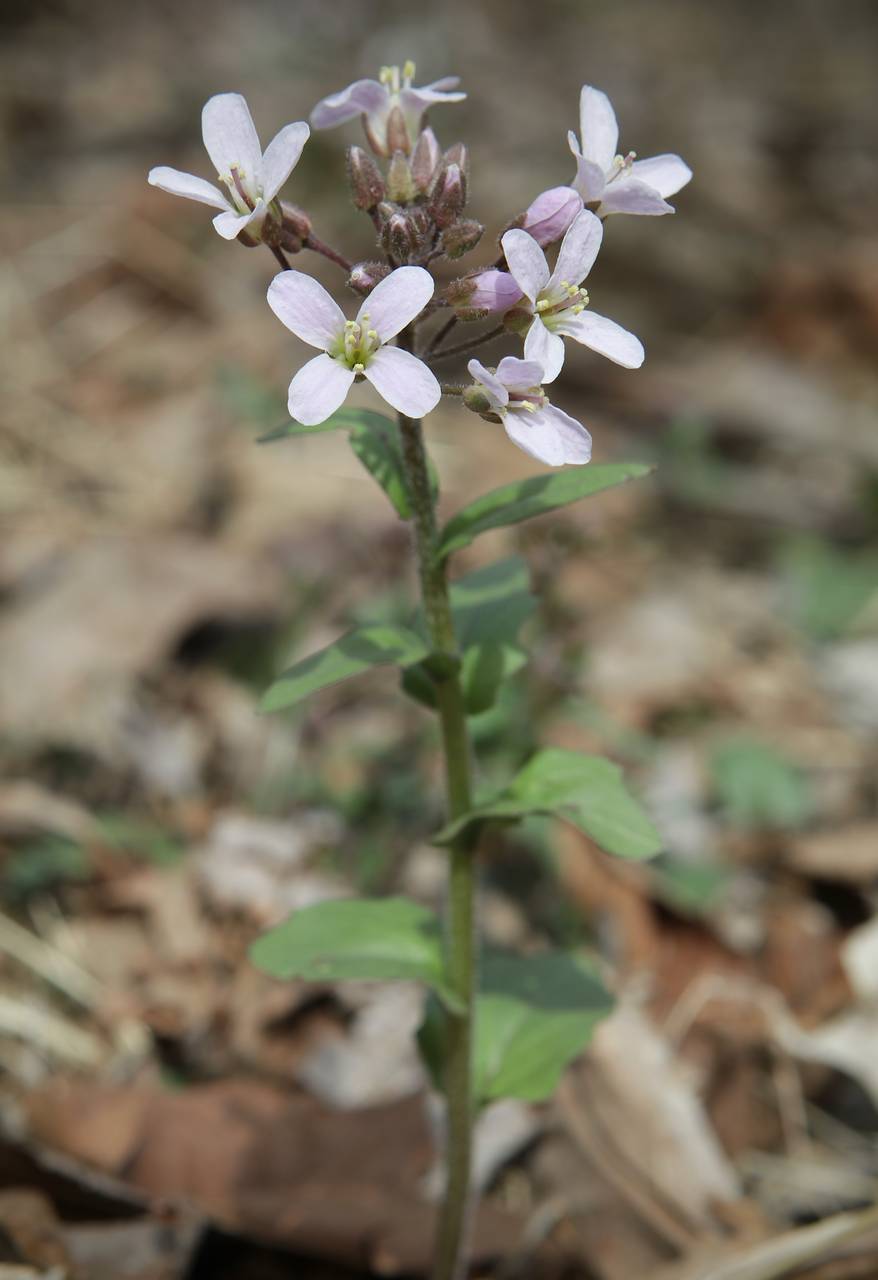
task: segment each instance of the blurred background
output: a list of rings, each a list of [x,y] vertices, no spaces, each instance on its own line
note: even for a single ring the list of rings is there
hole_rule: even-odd
[[[664,834],[667,852],[651,867],[611,864],[576,833],[534,823],[489,841],[483,911],[489,936],[522,949],[557,944],[599,951],[621,1006],[547,1108],[505,1103],[480,1133],[479,1175],[488,1193],[476,1234],[478,1275],[706,1280],[726,1256],[747,1257],[799,1226],[874,1202],[878,1168],[878,372],[877,10],[871,1],[633,0],[455,0],[439,5],[310,0],[115,4],[107,0],[7,0],[0,10],[2,405],[0,409],[0,895],[0,1274],[91,1280],[424,1274],[436,1160],[411,1035],[421,1011],[416,990],[274,984],[248,966],[245,947],[260,929],[321,896],[398,891],[435,903],[444,863],[428,841],[442,813],[433,724],[385,672],[323,692],[300,713],[260,718],[254,708],[271,676],[358,620],[388,614],[413,596],[408,534],[339,434],[257,446],[256,437],[286,421],[286,384],[305,353],[264,304],[273,258],[218,239],[205,209],[146,186],[156,163],[213,176],[200,139],[200,106],[215,91],[243,92],[264,142],[330,92],[412,57],[420,83],[459,73],[469,100],[430,119],[444,146],[463,138],[471,151],[471,215],[486,223],[485,263],[500,232],[540,191],[573,178],[567,143],[583,81],[607,91],[620,118],[622,151],[681,153],[696,172],[671,218],[612,218],[589,286],[594,306],[643,338],[648,362],[634,374],[573,347],[554,398],[593,430],[596,459],[656,462],[654,477],[481,542],[459,557],[458,573],[512,552],[527,559],[541,602],[528,634],[531,667],[473,727],[484,782],[502,781],[540,742],[602,752],[621,763]],[[535,467],[492,425],[444,405],[428,425],[446,511]],[[369,222],[351,208],[344,181],[344,146],[361,138],[357,123],[312,137],[284,194],[311,212],[318,234],[355,260],[375,253]],[[878,1275],[878,1237],[866,1235],[825,1264],[819,1256],[746,1275]],[[311,256],[294,262],[343,292],[338,269]]]

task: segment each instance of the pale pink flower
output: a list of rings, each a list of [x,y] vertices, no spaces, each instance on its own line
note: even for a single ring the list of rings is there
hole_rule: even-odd
[[[607,96],[599,90],[587,85],[581,88],[580,103],[581,146],[573,130],[568,133],[568,143],[577,163],[577,174],[573,184],[587,206],[600,215],[619,213],[658,215],[675,212],[667,200],[690,181],[693,173],[678,155],[667,154],[636,161],[634,151],[625,155],[617,154],[618,126],[613,108]]]
[[[515,306],[523,296],[522,291],[510,273],[494,268],[489,268],[471,276],[465,277],[454,291],[454,305],[470,310],[489,313],[505,312]]]
[[[526,335],[524,347],[525,360],[537,360],[545,370],[543,382],[555,381],[564,364],[564,336],[569,337],[627,368],[638,368],[644,360],[644,351],[639,339],[611,320],[587,310],[588,292],[580,287],[594,262],[602,241],[603,229],[600,220],[591,212],[583,209],[574,220],[561,243],[555,269],[551,271],[541,248],[527,232],[517,228],[506,232],[501,243],[511,273],[527,300],[527,308],[534,316]]]
[[[570,186],[559,186],[543,192],[533,201],[525,212],[521,228],[529,233],[541,247],[546,247],[561,239],[583,206],[582,197]]]
[[[202,129],[204,143],[226,193],[202,178],[164,166],[153,168],[148,175],[149,183],[165,191],[197,201],[222,210],[213,220],[214,227],[223,238],[231,240],[244,231],[256,241],[270,206],[297,163],[311,131],[305,121],[287,124],[269,144],[264,154],[246,101],[240,94],[227,93],[212,96],[202,109]]]
[[[540,461],[549,465],[584,464],[591,460],[592,436],[582,424],[551,404],[542,387],[543,370],[539,362],[505,356],[493,372],[473,358],[467,366],[476,386],[464,393],[469,405],[489,419],[501,421],[508,436],[517,446]]]
[[[421,266],[402,266],[383,278],[363,301],[355,320],[348,320],[328,292],[314,278],[293,270],[278,273],[268,288],[268,302],[275,314],[298,338],[323,352],[303,366],[290,382],[288,405],[291,416],[304,425],[318,425],[341,407],[354,380],[365,377],[391,406],[411,418],[420,418],[436,407],[442,393],[439,384],[427,365],[406,350],[385,345],[421,312],[433,294],[434,280]]]
[[[389,155],[398,148],[407,152],[414,146],[427,110],[434,104],[463,101],[467,94],[453,91],[459,83],[459,77],[445,77],[419,89],[412,86],[416,68],[413,62],[407,61],[401,71],[398,66],[382,67],[379,80],[365,79],[354,82],[343,90],[321,100],[311,113],[311,123],[315,129],[331,128],[359,116],[364,117],[364,126],[371,145],[379,154]]]

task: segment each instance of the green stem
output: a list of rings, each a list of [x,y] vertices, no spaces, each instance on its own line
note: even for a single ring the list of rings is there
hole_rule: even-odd
[[[470,1175],[474,1110],[472,1068],[477,955],[475,920],[476,865],[472,843],[464,837],[451,846],[445,943],[447,977],[463,1008],[459,1014],[446,1013],[444,1084],[447,1106],[447,1184],[437,1232],[433,1280],[457,1280],[464,1273],[470,1202]],[[436,517],[420,421],[398,415],[405,470],[412,504],[416,551],[423,606],[432,644],[441,661],[436,666],[436,692],[445,769],[448,816],[453,819],[471,809],[471,751],[445,566],[438,558]],[[411,334],[400,336],[400,345],[411,350]]]

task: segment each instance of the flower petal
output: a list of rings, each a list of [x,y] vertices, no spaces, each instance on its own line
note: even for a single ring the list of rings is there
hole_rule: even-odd
[[[563,338],[556,333],[551,333],[537,316],[525,337],[524,348],[525,361],[539,363],[543,370],[542,382],[549,383],[555,380],[563,367],[565,352]]]
[[[240,214],[236,210],[232,209],[219,214],[213,219],[213,224],[218,233],[226,240],[233,240],[249,225],[255,221],[261,223],[266,211],[265,203],[260,199],[253,210]]]
[[[447,92],[438,88],[444,81],[439,81],[431,85],[420,88],[414,88],[402,89],[399,95],[400,105],[404,111],[411,111],[415,113],[422,113],[426,111],[433,105],[445,102],[455,103],[465,100],[467,96],[465,92]],[[459,82],[457,78],[452,77],[448,79]]]
[[[560,320],[557,326],[559,332],[564,334],[626,368],[637,368],[641,366],[645,357],[644,349],[638,338],[608,318],[587,310],[576,316]]]
[[[382,347],[372,357],[365,369],[365,376],[385,400],[394,408],[411,418],[421,418],[435,408],[441,397],[440,385],[427,365],[409,352],[394,347]]]
[[[549,283],[549,289],[563,281],[577,286],[588,274],[596,258],[602,242],[603,228],[600,219],[588,210],[582,210],[573,221],[562,241],[555,268]]]
[[[577,172],[572,185],[580,195],[585,203],[591,203],[599,199],[606,186],[606,176],[604,170],[597,164],[574,151],[577,165]]]
[[[509,398],[508,389],[500,378],[489,370],[476,359],[471,359],[467,366],[468,371],[474,380],[482,385],[492,400],[494,408],[503,409],[508,404]]]
[[[268,289],[267,300],[274,313],[299,338],[310,345],[325,350],[331,347],[344,331],[345,319],[343,312],[322,285],[311,277],[294,270],[287,270],[275,276]]]
[[[262,176],[262,149],[248,106],[242,95],[235,93],[225,93],[211,97],[202,110],[202,131],[205,146],[220,178],[224,180],[230,176],[232,167],[236,167],[252,191],[261,190]]]
[[[673,207],[652,187],[635,177],[625,177],[607,185],[601,197],[600,212],[604,214],[621,213],[656,216],[674,212]]]
[[[386,106],[388,99],[388,91],[379,81],[368,79],[363,79],[353,83],[340,92],[327,96],[316,105],[310,116],[312,126],[317,129],[331,128],[362,114],[369,114]]]
[[[393,337],[421,312],[432,296],[435,287],[433,278],[424,268],[415,266],[403,266],[394,270],[377,284],[361,305],[357,317],[360,322],[368,317],[368,325],[377,332],[382,343]]]
[[[310,127],[304,122],[294,122],[283,127],[269,144],[263,158],[262,190],[264,199],[268,204],[274,198],[297,164],[304,146],[310,135]]]
[[[618,126],[613,108],[606,93],[585,84],[580,91],[580,132],[582,153],[585,158],[595,162],[605,171],[609,168],[617,152],[618,140]]]
[[[541,364],[532,360],[522,360],[515,357],[508,356],[502,358],[497,367],[496,378],[506,389],[513,391],[527,391],[541,384],[543,376],[543,368]]]
[[[510,439],[527,453],[548,465],[559,466],[568,463],[583,465],[590,460],[592,443],[590,433],[579,423],[561,410],[550,404],[533,412],[521,411],[508,413],[504,419],[504,427]]]
[[[503,235],[501,243],[510,271],[516,282],[531,302],[535,301],[548,282],[550,274],[544,253],[532,236],[520,229],[511,229]]]
[[[674,154],[665,154],[633,162],[631,169],[631,174],[657,191],[661,196],[666,198],[677,193],[690,181],[693,175],[691,170],[680,157]]]
[[[150,184],[164,191],[200,202],[219,209],[229,209],[232,205],[219,188],[199,177],[165,166],[159,166],[150,170],[147,180]]]
[[[289,386],[288,406],[291,417],[305,426],[316,425],[324,421],[336,411],[344,401],[355,378],[354,372],[338,361],[326,354],[321,354],[307,362],[294,377]]]

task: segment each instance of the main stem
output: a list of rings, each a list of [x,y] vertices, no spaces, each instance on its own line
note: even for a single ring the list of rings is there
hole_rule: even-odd
[[[446,1011],[444,1084],[447,1106],[447,1184],[437,1232],[433,1280],[458,1280],[465,1272],[470,1198],[470,1172],[474,1110],[472,1072],[474,1012],[477,961],[475,917],[476,864],[471,842],[465,837],[451,845],[445,942],[447,978],[460,1004],[460,1012]],[[437,526],[421,422],[398,415],[405,470],[412,504],[416,552],[424,612],[435,656],[433,665],[445,770],[448,814],[452,820],[471,808],[470,746],[445,566],[437,557]],[[410,351],[413,338],[407,333],[400,335],[399,344]]]

